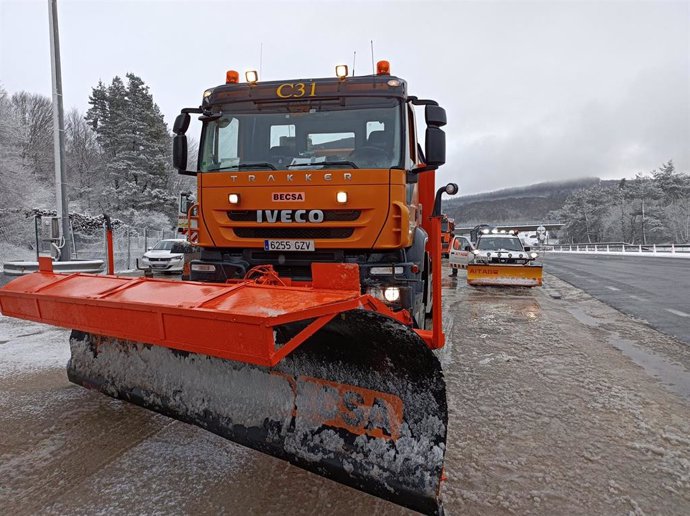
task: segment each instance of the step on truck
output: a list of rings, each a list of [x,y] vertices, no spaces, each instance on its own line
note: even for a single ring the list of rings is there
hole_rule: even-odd
[[[201,253],[190,265],[190,281],[177,282],[159,279],[55,274],[45,259],[40,272],[13,281],[0,290],[1,313],[71,328],[68,376],[72,382],[200,426],[229,439],[353,487],[430,515],[441,511],[440,495],[448,417],[444,376],[435,350],[445,345],[441,321],[441,196],[458,193],[455,183],[435,189],[435,170],[445,162],[445,112],[436,102],[409,95],[406,81],[390,74],[388,61],[380,61],[373,76],[349,76],[345,65],[336,67],[336,77],[260,82],[256,71],[247,72],[242,83],[237,72],[228,70],[225,83],[204,91],[201,106],[184,109],[174,122],[173,162],[179,173],[197,177],[196,205],[186,207]],[[193,114],[201,121],[200,149],[196,169],[188,171],[186,135]],[[414,106],[425,111],[425,146],[420,147]]]

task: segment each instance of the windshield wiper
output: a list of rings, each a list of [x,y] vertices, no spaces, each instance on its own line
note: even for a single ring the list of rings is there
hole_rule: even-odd
[[[286,169],[287,168],[296,167],[304,167],[327,166],[349,166],[355,169],[359,168],[354,162],[350,161],[321,161],[323,162],[307,163],[299,163],[287,165]]]
[[[236,165],[232,165],[208,170],[209,172],[216,171],[220,171],[233,169],[252,168],[268,168],[273,170],[277,170],[275,166],[270,163],[266,162],[259,162],[255,163],[241,163]]]

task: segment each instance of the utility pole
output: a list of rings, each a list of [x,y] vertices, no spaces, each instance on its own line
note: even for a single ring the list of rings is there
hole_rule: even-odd
[[[69,220],[69,211],[67,195],[67,188],[64,165],[64,121],[61,74],[58,22],[58,18],[56,0],[48,0],[49,14],[52,82],[52,97],[53,117],[56,197],[57,205],[57,215],[59,220],[60,234],[62,246],[60,256],[60,261],[70,261],[69,233],[70,229]]]

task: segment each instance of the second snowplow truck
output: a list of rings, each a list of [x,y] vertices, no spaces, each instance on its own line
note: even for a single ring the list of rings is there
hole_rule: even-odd
[[[174,124],[174,164],[180,173],[197,176],[197,204],[189,208],[189,227],[202,251],[190,267],[191,281],[179,282],[157,279],[55,274],[45,259],[39,272],[16,280],[0,290],[0,306],[4,314],[73,328],[68,376],[73,382],[198,425],[227,438],[309,470],[421,512],[438,513],[448,417],[443,371],[433,350],[445,344],[441,323],[441,196],[458,192],[455,183],[435,189],[434,170],[445,162],[445,112],[436,102],[409,96],[406,81],[390,75],[388,62],[380,61],[375,75],[354,77],[339,65],[333,78],[259,82],[256,72],[248,72],[243,83],[235,71],[227,72],[225,84],[204,91],[201,107],[184,109]],[[187,170],[187,130],[193,113],[202,123],[199,158],[194,171]],[[414,105],[425,109],[425,150],[418,144]]]

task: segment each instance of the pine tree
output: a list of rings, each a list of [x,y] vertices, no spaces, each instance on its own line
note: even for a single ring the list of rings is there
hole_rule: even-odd
[[[133,220],[139,211],[155,211],[173,215],[175,207],[175,195],[168,187],[172,173],[171,158],[171,138],[162,115],[149,90],[141,78],[131,73],[126,76],[126,84],[117,76],[107,87],[101,82],[93,89],[89,101],[91,106],[86,117],[96,132],[104,157],[104,183],[101,196],[103,205]]]

